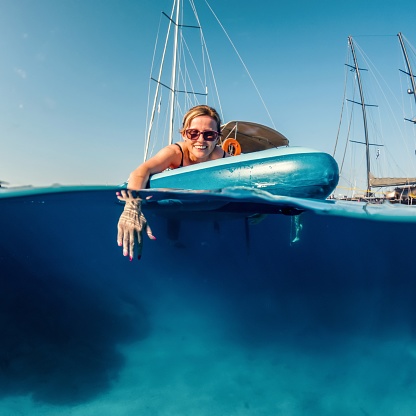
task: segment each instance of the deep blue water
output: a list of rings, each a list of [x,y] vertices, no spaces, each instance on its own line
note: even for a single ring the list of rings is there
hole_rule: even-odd
[[[116,225],[121,209],[112,192],[95,192],[0,198],[0,414],[8,415],[201,415],[413,415],[416,408],[416,281],[414,262],[416,222],[393,217],[385,221],[304,212],[300,216],[270,215],[258,224],[248,226],[242,217],[224,221],[205,212],[201,221],[183,220],[176,224],[159,215],[146,215],[158,240],[145,242],[142,261],[129,262],[116,244]],[[292,243],[298,229],[299,241]]]

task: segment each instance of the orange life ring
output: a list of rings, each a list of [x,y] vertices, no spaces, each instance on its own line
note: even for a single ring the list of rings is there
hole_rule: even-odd
[[[241,146],[239,142],[236,139],[232,138],[227,138],[222,144],[222,149],[227,152],[231,155],[233,156],[240,155],[241,153]]]

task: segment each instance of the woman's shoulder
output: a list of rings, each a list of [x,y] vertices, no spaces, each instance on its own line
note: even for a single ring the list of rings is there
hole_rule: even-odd
[[[173,143],[162,148],[158,153],[162,155],[173,155],[180,154],[184,151],[183,150],[182,146],[178,143]]]
[[[173,143],[173,144],[166,146],[165,150],[166,149],[174,155],[174,159],[172,161],[171,159],[171,164],[168,168],[174,169],[183,166],[184,150],[183,146],[179,143]]]
[[[164,148],[175,153],[183,153],[183,147],[180,143],[176,142],[177,143],[170,144]]]
[[[181,148],[176,145],[172,144],[164,147],[155,155],[143,163],[153,169],[155,166],[160,167],[164,170],[168,167],[177,167],[176,165],[180,162],[182,155]]]

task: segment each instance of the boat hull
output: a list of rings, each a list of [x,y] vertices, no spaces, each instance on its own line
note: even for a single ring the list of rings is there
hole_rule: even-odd
[[[209,190],[220,189],[238,186],[259,189],[278,195],[294,197],[324,199],[329,196],[338,183],[339,175],[337,163],[329,154],[311,149],[300,147],[286,147],[284,148],[276,148],[212,161],[163,172],[152,176],[149,183],[150,188],[167,188],[197,190]]]

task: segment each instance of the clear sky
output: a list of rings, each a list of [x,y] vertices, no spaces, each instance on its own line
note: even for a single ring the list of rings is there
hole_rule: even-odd
[[[14,185],[52,185],[117,184],[126,180],[129,172],[142,161],[145,132],[150,68],[162,10],[170,14],[172,3],[168,0],[0,0],[0,179]],[[402,32],[411,43],[416,44],[415,10],[410,1],[396,0],[260,0],[256,1],[226,0],[209,0],[210,4],[230,36],[261,93],[277,129],[289,138],[291,145],[312,147],[332,153],[336,139],[343,97],[348,35],[352,36],[371,58],[382,59],[382,66],[393,66],[394,77],[399,78],[399,69],[397,32]],[[195,0],[212,60],[217,81],[221,89],[224,120],[247,120],[272,125],[269,118],[221,30],[211,19],[209,24],[203,24],[207,8],[203,0]]]

